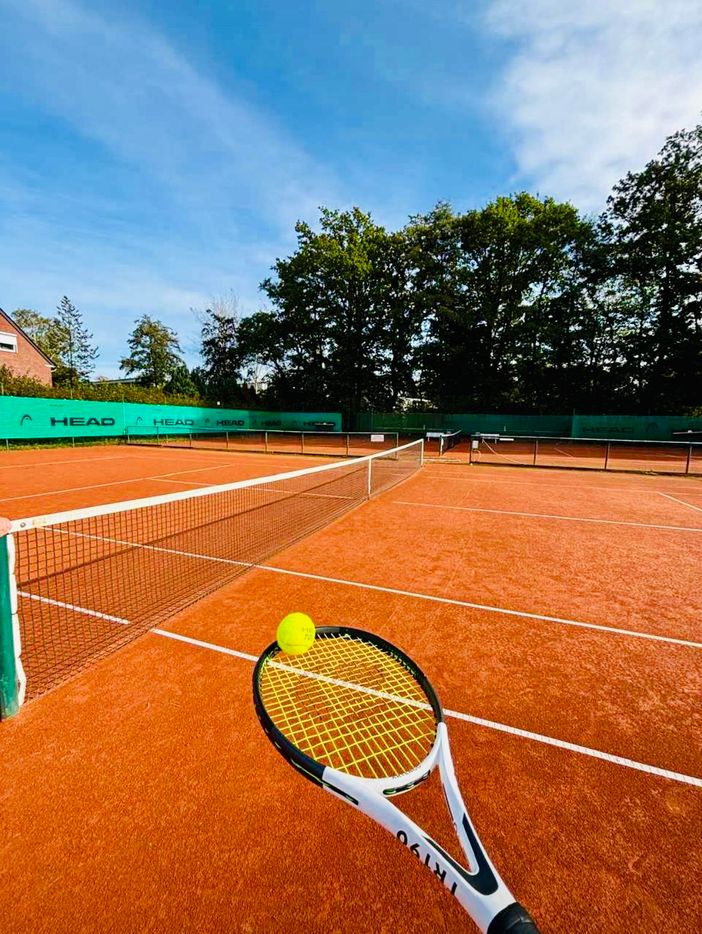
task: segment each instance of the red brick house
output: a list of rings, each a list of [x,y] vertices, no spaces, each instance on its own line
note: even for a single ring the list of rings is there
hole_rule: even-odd
[[[4,366],[16,376],[28,376],[49,386],[52,386],[52,372],[55,366],[51,360],[15,322],[0,308],[0,366]]]

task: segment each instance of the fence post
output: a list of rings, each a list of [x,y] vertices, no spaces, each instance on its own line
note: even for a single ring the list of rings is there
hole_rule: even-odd
[[[536,466],[537,462],[538,446],[538,442],[539,440],[537,436],[534,440],[534,449],[532,466]]]
[[[609,439],[606,444],[605,455],[604,466],[604,470],[608,470],[608,464],[610,452],[611,442]]]

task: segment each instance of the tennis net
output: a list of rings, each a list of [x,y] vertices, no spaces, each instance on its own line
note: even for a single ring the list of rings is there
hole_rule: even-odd
[[[12,621],[18,637],[14,645],[19,701],[38,696],[276,554],[374,496],[411,477],[423,461],[423,443],[418,441],[366,457],[261,478],[126,502],[13,521],[6,541],[7,567],[5,574],[13,600]]]
[[[440,456],[442,456],[457,445],[461,439],[462,433],[461,429],[456,431],[442,434],[440,441]]]
[[[225,450],[247,452],[314,455],[347,457],[361,456],[395,448],[399,445],[398,432],[340,432],[218,428],[179,429],[157,428],[145,429],[142,425],[126,429],[125,438],[127,444],[198,449],[203,450]]]

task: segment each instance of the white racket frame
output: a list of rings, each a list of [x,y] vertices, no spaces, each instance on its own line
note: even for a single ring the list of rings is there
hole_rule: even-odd
[[[486,932],[497,914],[516,901],[489,858],[472,823],[458,786],[445,723],[439,720],[434,745],[422,763],[411,771],[388,779],[373,779],[354,776],[326,766],[321,777],[323,787],[332,794],[353,805],[380,824],[401,842],[431,871],[439,878],[473,919],[482,932]],[[468,862],[468,867],[462,866],[448,854],[418,825],[391,802],[390,797],[410,790],[429,776],[438,765],[446,800],[455,830]]]

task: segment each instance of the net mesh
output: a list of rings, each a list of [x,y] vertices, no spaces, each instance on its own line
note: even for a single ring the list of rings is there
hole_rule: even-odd
[[[262,704],[274,724],[292,744],[320,764],[363,778],[388,778],[401,776],[420,765],[430,752],[436,737],[436,720],[424,692],[402,660],[360,636],[345,634],[318,634],[312,647],[302,655],[293,657],[280,652],[266,659],[259,674],[258,691]]]
[[[336,519],[366,500],[411,476],[422,463],[422,444],[417,442],[374,456],[266,478],[14,522],[15,564],[23,662],[27,678],[27,698],[35,697],[231,581],[255,565]]]
[[[443,434],[440,440],[440,455],[443,455],[460,443],[462,433],[461,429],[453,432]]]
[[[378,451],[395,449],[399,443],[397,432],[349,432],[297,431],[253,429],[209,429],[169,431],[165,430],[151,431],[139,427],[127,429],[126,439],[128,444],[211,450],[225,450],[264,453],[299,454],[343,457],[368,455]]]

